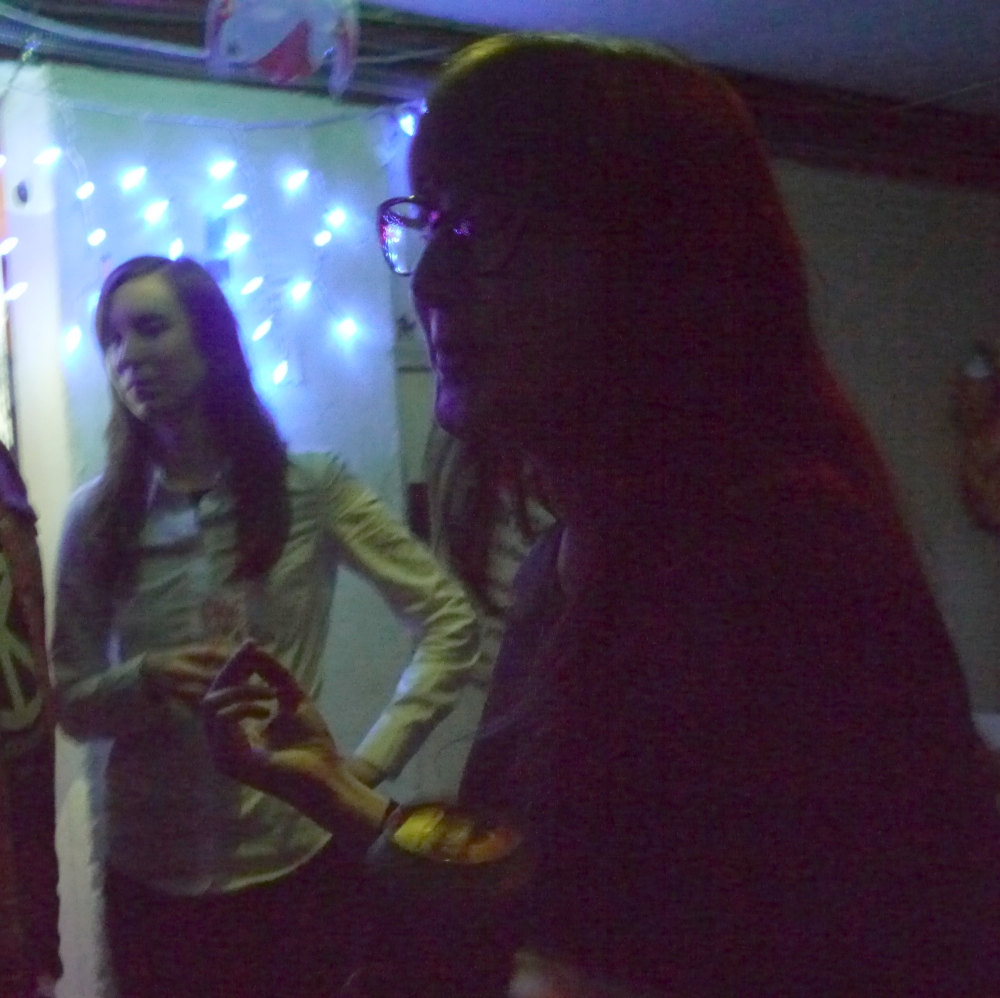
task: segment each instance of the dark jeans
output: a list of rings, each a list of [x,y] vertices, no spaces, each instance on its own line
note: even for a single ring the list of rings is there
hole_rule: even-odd
[[[304,866],[279,881],[234,892],[196,897],[176,897],[153,890],[109,869],[106,880],[105,926],[120,998],[332,998],[353,968],[363,871],[358,858],[345,856],[332,843]]]

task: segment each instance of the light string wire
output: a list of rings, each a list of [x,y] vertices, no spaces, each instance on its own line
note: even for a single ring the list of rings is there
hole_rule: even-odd
[[[81,185],[93,179],[84,156],[80,153],[82,116],[93,114],[131,119],[138,125],[143,151],[149,153],[156,126],[191,128],[222,132],[237,158],[236,176],[241,182],[232,187],[249,195],[245,209],[254,232],[266,231],[267,220],[263,216],[262,182],[246,164],[257,157],[247,143],[253,132],[288,129],[301,136],[311,129],[369,122],[382,118],[396,119],[411,106],[354,110],[311,118],[245,122],[203,116],[154,113],[70,97],[50,90],[43,97],[59,121],[63,155],[73,174],[73,196],[85,233],[92,233],[99,224],[102,214],[93,196],[81,199],[74,195]],[[241,330],[249,360],[263,351],[270,355],[272,364],[278,356],[288,364],[288,383],[304,383],[306,369],[298,337],[289,337],[290,287],[300,279],[311,282],[309,294],[318,300],[323,316],[341,322],[346,315],[323,279],[325,264],[336,239],[323,246],[312,246],[309,265],[298,274],[269,275],[261,260],[263,283],[244,303],[239,297],[243,278],[231,273],[228,296],[241,320]],[[82,320],[69,326],[92,327],[95,291],[103,279],[108,250],[93,246],[91,272],[96,279],[86,280],[73,310]],[[322,222],[311,235],[333,228],[328,220],[332,206],[324,170],[315,168],[315,153],[310,141],[308,150],[299,150],[297,157],[308,165],[313,202],[319,202]],[[0,101],[10,92],[30,92],[16,85],[15,76],[35,52],[26,50],[1,96]],[[266,319],[272,323],[264,344],[252,341],[252,333]],[[190,199],[167,189],[163,196],[174,209]]]

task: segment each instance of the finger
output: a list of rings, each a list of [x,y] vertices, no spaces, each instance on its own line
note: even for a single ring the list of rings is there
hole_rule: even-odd
[[[281,663],[251,642],[246,642],[222,668],[212,685],[216,688],[235,685],[247,680],[255,673],[272,686],[283,708],[294,710],[304,698],[304,694],[293,678]]]
[[[251,682],[247,682],[238,686],[218,688],[213,684],[204,695],[203,702],[207,710],[217,711],[231,704],[242,702],[254,702],[273,701],[277,700],[276,693],[270,687]]]
[[[179,656],[187,661],[215,669],[224,664],[230,656],[231,652],[216,648],[200,646],[183,650]]]
[[[205,683],[197,683],[183,682],[174,685],[171,689],[169,695],[174,698],[182,701],[192,706],[198,706],[202,701],[207,687]]]
[[[237,650],[222,666],[216,676],[211,688],[213,690],[225,687],[235,687],[245,684],[257,670],[256,663],[259,653],[256,645],[251,639],[243,643]]]
[[[256,720],[269,720],[273,715],[273,710],[263,703],[237,703],[215,711],[213,715],[221,721],[237,723],[240,721],[249,719]]]

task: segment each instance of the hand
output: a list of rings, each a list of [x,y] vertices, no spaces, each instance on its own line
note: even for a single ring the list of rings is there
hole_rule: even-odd
[[[178,701],[192,708],[198,705],[228,657],[226,652],[217,647],[205,645],[193,645],[166,652],[150,652],[146,654],[140,667],[140,675],[150,691],[156,697]]]
[[[331,784],[345,771],[337,747],[318,710],[278,661],[248,641],[221,669],[201,703],[205,732],[216,766],[228,776],[288,802],[311,817],[320,809],[325,818],[330,809]]]

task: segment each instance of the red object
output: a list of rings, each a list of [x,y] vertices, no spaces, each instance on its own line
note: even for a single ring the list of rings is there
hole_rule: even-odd
[[[299,78],[311,75],[312,69],[309,56],[310,28],[308,21],[302,19],[291,32],[273,49],[258,61],[256,65],[268,78],[271,82],[278,84],[287,84]]]

